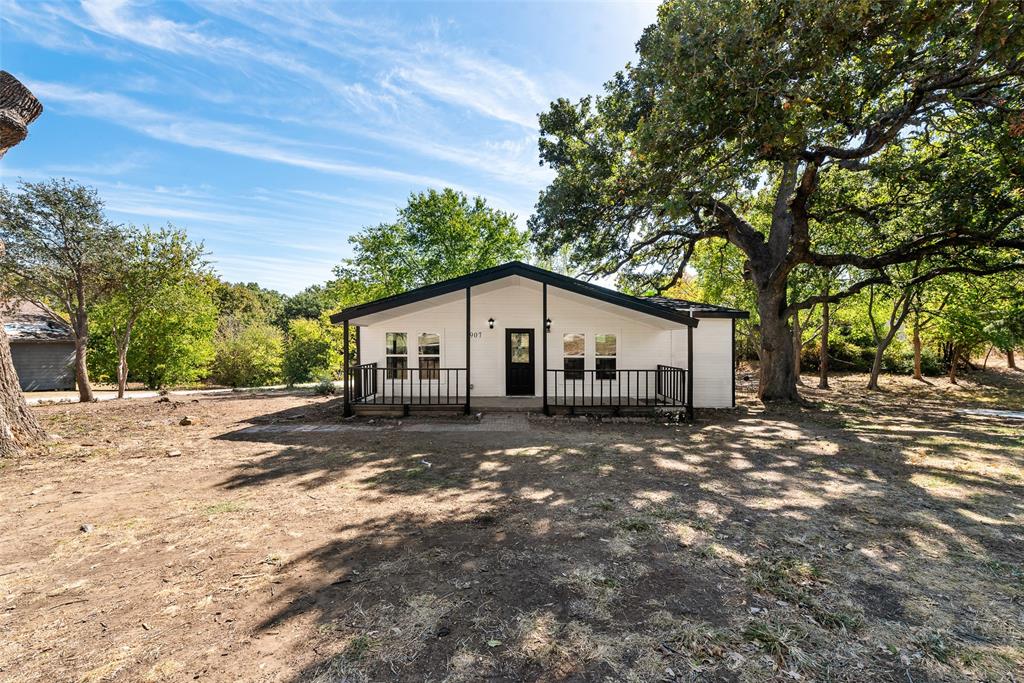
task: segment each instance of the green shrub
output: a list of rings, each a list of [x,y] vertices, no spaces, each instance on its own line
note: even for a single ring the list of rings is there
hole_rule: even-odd
[[[249,386],[263,386],[280,380],[282,363],[283,339],[281,332],[270,324],[261,322],[244,322],[234,316],[221,321],[215,341],[215,355],[211,370],[213,379],[218,383],[234,387]]]
[[[289,322],[284,352],[283,365],[284,378],[289,385],[312,381],[316,378],[339,376],[342,360],[342,334],[329,324],[309,319],[297,319]]]
[[[314,394],[322,396],[333,395],[337,394],[339,390],[332,379],[328,378],[322,378],[314,388]]]

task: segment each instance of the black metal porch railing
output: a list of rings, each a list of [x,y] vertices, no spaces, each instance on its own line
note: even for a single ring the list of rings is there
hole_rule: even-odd
[[[658,364],[655,369],[580,370],[548,369],[548,405],[576,408],[581,407],[648,407],[661,406],[686,407],[687,392],[686,369]]]
[[[367,363],[350,368],[351,403],[362,405],[421,405],[460,406],[465,404],[467,393],[466,368],[419,368],[391,369],[379,367],[377,363]]]

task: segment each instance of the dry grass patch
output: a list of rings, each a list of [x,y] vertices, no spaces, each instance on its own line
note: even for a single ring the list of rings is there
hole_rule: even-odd
[[[803,390],[811,405],[762,408],[742,382],[739,409],[699,414],[695,425],[532,419],[523,432],[405,432],[396,421],[349,421],[341,432],[308,431],[317,424],[340,424],[339,400],[297,394],[222,396],[188,403],[195,425],[178,425],[184,406],[143,400],[39,408],[39,415],[63,440],[34,457],[3,464],[1,527],[10,530],[0,548],[0,678],[17,682],[179,680],[342,683],[380,681],[807,681],[1010,681],[1024,669],[1024,423],[967,416],[961,407],[1024,408],[1024,375],[976,374],[954,389],[884,377],[885,393],[863,392],[864,376],[836,377],[833,391]],[[302,425],[307,431],[246,431],[249,425]]]

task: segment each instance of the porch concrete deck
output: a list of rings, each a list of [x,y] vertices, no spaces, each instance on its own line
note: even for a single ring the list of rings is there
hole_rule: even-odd
[[[490,396],[488,397],[471,397],[470,402],[472,408],[484,410],[499,410],[505,412],[521,412],[540,411],[543,406],[543,397],[525,396]]]
[[[590,410],[617,410],[621,412],[648,411],[655,409],[684,411],[686,406],[678,405],[667,405],[660,401],[631,397],[632,403],[620,404],[608,398],[604,400],[588,398],[585,404],[582,397],[574,407],[571,401],[554,403],[549,396],[549,409],[552,413],[583,412]],[[532,396],[472,396],[470,403],[473,412],[501,412],[505,413],[528,412],[541,412],[543,408],[543,398]],[[389,403],[385,402],[352,403],[352,409],[356,414],[373,415],[400,413],[405,413],[405,403]],[[454,404],[431,404],[412,401],[408,403],[409,412],[463,412],[465,403],[465,397],[453,397]]]
[[[477,411],[524,412],[540,412],[543,407],[543,397],[525,396],[521,397],[511,396],[473,396],[470,401],[472,410]],[[388,403],[388,397],[383,397],[381,402],[353,402],[352,407],[357,414],[379,413],[404,410],[402,403]],[[410,411],[428,411],[461,412],[465,403],[465,396],[452,397],[452,404],[446,405],[423,403],[412,400],[408,403]]]

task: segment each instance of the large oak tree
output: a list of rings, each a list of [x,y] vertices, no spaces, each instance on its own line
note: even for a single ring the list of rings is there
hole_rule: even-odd
[[[638,43],[638,60],[606,84],[603,96],[556,102],[541,117],[540,157],[558,173],[540,198],[531,226],[540,249],[549,253],[571,244],[572,261],[594,275],[626,270],[660,290],[680,278],[697,242],[708,239],[726,240],[744,253],[746,274],[756,293],[760,332],[760,396],[764,401],[798,399],[790,321],[795,310],[846,296],[889,279],[885,268],[927,257],[946,270],[967,261],[978,271],[1013,267],[1023,243],[1019,160],[1024,84],[1024,15],[1018,2],[820,2],[816,0],[669,0]],[[899,215],[876,216],[874,183],[898,184],[904,178],[915,196],[955,202],[949,213],[931,210],[937,221],[903,221]],[[787,282],[795,268],[841,268],[855,275],[844,289],[791,301]],[[999,178],[976,177],[956,159],[978,139],[1005,173]],[[853,240],[839,249],[826,238],[831,222],[853,221]],[[886,212],[906,210],[897,191],[886,194]],[[956,175],[956,197],[942,190],[949,174]]]
[[[4,311],[0,310],[0,457],[13,455],[44,438],[45,432],[29,408],[21,391],[19,381],[15,371],[8,338],[2,324]],[[24,140],[28,134],[28,126],[42,114],[43,106],[25,86],[7,71],[0,71],[0,159],[9,150]],[[2,309],[5,295],[4,286],[8,274],[0,271],[0,309]],[[0,260],[5,252],[4,242],[0,239]]]

